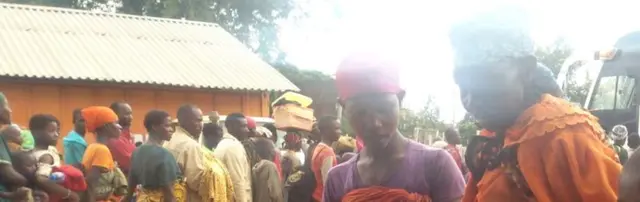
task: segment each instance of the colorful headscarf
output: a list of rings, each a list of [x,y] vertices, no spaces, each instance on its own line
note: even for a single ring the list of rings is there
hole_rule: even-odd
[[[370,53],[360,53],[356,54],[353,54],[345,58],[340,64],[337,69],[336,76],[336,84],[339,97],[342,101],[361,95],[376,93],[392,93],[396,94],[402,91],[399,82],[399,70],[397,66],[391,62],[378,55]]]
[[[301,141],[300,137],[296,134],[294,133],[288,133],[285,137],[285,142],[288,144],[292,144],[296,143],[301,142]]]
[[[85,125],[88,132],[95,132],[96,129],[101,127],[106,124],[116,122],[118,121],[118,117],[114,111],[107,107],[101,106],[93,106],[91,107],[87,107],[82,110],[82,115],[85,120]]]
[[[347,136],[342,136],[336,141],[335,150],[338,151],[354,151],[356,148],[356,141],[354,138]]]
[[[356,136],[356,148],[359,153],[360,150],[361,152],[364,147],[364,143],[361,137],[360,136]]]
[[[247,122],[247,125],[248,129],[256,129],[257,125],[254,119],[250,117],[247,116],[246,118]]]
[[[450,33],[450,38],[454,53],[454,61],[456,66],[472,66],[485,64],[499,61],[505,58],[516,58],[526,56],[534,55],[534,43],[530,35],[529,24],[527,17],[522,9],[511,7],[503,7],[478,15],[474,16],[453,26]]]

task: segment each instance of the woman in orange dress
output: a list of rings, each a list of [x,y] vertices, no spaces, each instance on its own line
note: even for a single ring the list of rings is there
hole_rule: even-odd
[[[120,201],[117,199],[125,194],[127,186],[127,180],[123,173],[117,168],[110,151],[106,145],[109,140],[119,136],[121,128],[118,124],[118,117],[110,108],[101,106],[95,106],[82,109],[82,114],[85,121],[87,131],[96,135],[96,142],[89,145],[86,150],[82,160],[82,164],[89,188],[87,192],[87,201]]]
[[[495,132],[495,136],[474,136],[467,149],[466,162],[473,176],[466,188],[462,202],[508,202],[519,201],[558,202],[562,201],[603,202],[613,202],[617,201],[618,179],[621,169],[614,152],[604,141],[605,135],[596,117],[564,100],[551,72],[539,63],[534,55],[534,46],[523,21],[519,21],[519,10],[511,8],[476,16],[470,20],[454,26],[450,34],[454,52],[455,64],[455,80],[460,89],[460,94],[463,105],[479,122],[482,128]]]

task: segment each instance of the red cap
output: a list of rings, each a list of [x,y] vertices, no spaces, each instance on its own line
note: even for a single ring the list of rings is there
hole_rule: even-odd
[[[398,66],[383,58],[375,54],[367,53],[361,53],[357,54],[353,54],[344,59],[337,68],[336,77],[336,83],[339,99],[343,101],[363,94],[380,93],[391,93],[396,94],[401,92],[402,90],[399,84],[399,70]]]
[[[301,141],[300,137],[297,135],[293,133],[290,133],[285,136],[285,142],[290,143],[296,143]]]
[[[256,123],[254,119],[250,117],[246,117],[247,123],[248,130],[249,129],[256,129],[257,125],[256,127]]]

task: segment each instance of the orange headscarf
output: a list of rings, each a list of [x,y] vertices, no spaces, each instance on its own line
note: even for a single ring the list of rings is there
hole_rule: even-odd
[[[400,201],[423,202],[432,202],[429,196],[422,195],[415,193],[409,193],[403,189],[393,189],[377,186],[373,187],[363,188],[354,190],[349,192],[343,197],[342,202],[358,202],[381,201]]]
[[[491,137],[495,136],[495,133],[486,129],[482,129],[479,134],[481,136],[487,137]]]
[[[101,106],[91,106],[93,107],[88,107],[82,110],[82,115],[85,120],[86,131],[93,133],[96,129],[105,125],[105,124],[112,123],[118,121],[118,117],[114,111],[107,107]]]

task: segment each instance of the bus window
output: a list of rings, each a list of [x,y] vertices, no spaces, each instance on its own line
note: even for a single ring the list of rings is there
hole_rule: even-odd
[[[630,77],[624,76],[610,76],[608,77],[602,77],[594,90],[594,94],[590,105],[588,110],[602,110],[623,109],[627,109],[634,105],[635,101],[634,97],[635,79]]]

